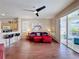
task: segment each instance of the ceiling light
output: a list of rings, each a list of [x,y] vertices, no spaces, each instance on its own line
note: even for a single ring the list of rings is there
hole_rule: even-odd
[[[3,13],[0,15],[5,16],[5,14]]]
[[[38,11],[33,12],[36,14],[37,12]]]

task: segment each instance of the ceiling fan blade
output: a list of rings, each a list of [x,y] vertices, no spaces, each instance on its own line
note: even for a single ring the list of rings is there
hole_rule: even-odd
[[[37,14],[36,12],[36,16],[39,16],[38,12]]]
[[[36,12],[33,10],[24,9],[24,11],[27,11]]]
[[[43,6],[35,10],[38,12],[44,9],[45,8],[47,7],[45,6]]]

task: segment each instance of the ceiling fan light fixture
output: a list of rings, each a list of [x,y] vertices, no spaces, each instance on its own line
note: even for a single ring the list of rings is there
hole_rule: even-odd
[[[43,6],[34,10],[31,10],[25,9],[25,11],[30,11],[36,14],[36,16],[39,16],[38,12],[39,12],[45,8],[47,7],[45,6]]]
[[[38,11],[34,11],[35,15],[37,12]]]
[[[36,16],[39,16],[38,12],[37,14],[36,12]]]
[[[1,16],[5,16],[5,13],[2,13]]]

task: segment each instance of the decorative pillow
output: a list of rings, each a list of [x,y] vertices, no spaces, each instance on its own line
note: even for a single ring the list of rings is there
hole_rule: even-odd
[[[37,33],[37,36],[41,36],[41,34],[39,33]]]

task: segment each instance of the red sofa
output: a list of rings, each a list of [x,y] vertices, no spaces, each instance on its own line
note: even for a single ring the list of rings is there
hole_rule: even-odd
[[[35,36],[34,38],[34,42],[40,42],[42,38],[42,36]]]
[[[52,37],[46,32],[42,32],[42,36],[43,42],[52,42]]]
[[[29,40],[36,42],[50,42],[48,43],[52,42],[52,37],[46,32],[31,32],[29,35]]]
[[[42,36],[36,34],[41,32],[32,32],[30,33],[29,34],[29,40],[32,41],[36,42],[40,42],[40,41],[42,38]]]

